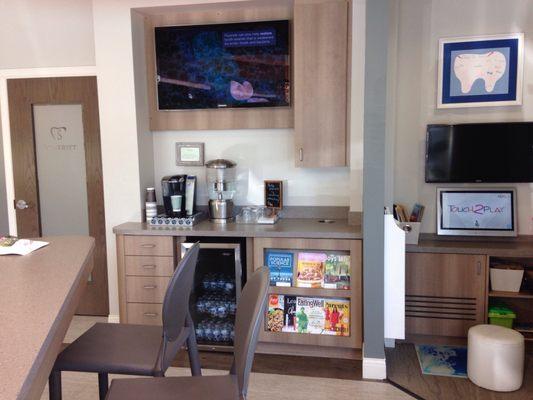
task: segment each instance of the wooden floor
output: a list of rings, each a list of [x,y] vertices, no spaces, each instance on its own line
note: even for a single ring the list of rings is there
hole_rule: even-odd
[[[262,373],[327,378],[354,380],[362,380],[362,362],[357,360],[351,360],[324,358],[273,355],[265,354],[255,354],[252,371]],[[233,353],[223,353],[205,352],[201,351],[200,355],[202,368],[218,370],[229,370],[233,359]],[[177,360],[172,364],[176,367],[189,367],[188,358],[186,352],[181,352],[178,356]]]
[[[533,355],[529,351],[526,357],[526,368],[523,386],[519,391],[508,393],[501,393],[489,391],[478,387],[466,379],[442,377],[422,374],[420,368],[414,345],[405,343],[397,345],[395,349],[387,349],[386,355],[388,380],[393,384],[420,399],[430,400],[533,400]]]

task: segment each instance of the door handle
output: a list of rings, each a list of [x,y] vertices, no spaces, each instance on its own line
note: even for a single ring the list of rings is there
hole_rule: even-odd
[[[145,312],[144,315],[144,316],[148,317],[152,317],[154,318],[158,316],[158,314],[156,313]]]
[[[302,162],[303,162],[303,148],[299,148],[299,161]]]
[[[154,265],[143,265],[142,267],[145,269],[154,269],[157,267]]]
[[[154,248],[157,246],[154,244],[141,244],[141,247],[144,248]]]
[[[477,263],[477,274],[478,276],[481,275],[482,270],[481,266],[481,262],[479,260]]]
[[[148,290],[151,289],[155,289],[158,287],[155,285],[147,285],[143,286],[143,288]]]
[[[29,206],[25,200],[21,199],[17,201],[16,201],[15,205],[17,209],[21,210],[29,208]]]

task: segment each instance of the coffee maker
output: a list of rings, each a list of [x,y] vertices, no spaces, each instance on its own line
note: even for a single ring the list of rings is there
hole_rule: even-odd
[[[186,202],[185,198],[186,194],[186,187],[187,175],[176,175],[174,176],[167,176],[163,177],[161,182],[162,190],[162,196],[166,217],[178,218],[186,216],[185,208]]]
[[[217,159],[206,162],[207,174],[207,179],[209,199],[209,210],[211,221],[219,223],[225,223],[233,219],[233,197],[235,193],[235,187],[236,173],[235,171],[236,163],[229,160]]]

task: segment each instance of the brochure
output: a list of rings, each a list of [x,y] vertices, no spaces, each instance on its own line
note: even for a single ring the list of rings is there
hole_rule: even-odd
[[[49,244],[48,242],[39,241],[27,239],[19,239],[12,237],[0,237],[0,255],[26,255],[36,250]]]

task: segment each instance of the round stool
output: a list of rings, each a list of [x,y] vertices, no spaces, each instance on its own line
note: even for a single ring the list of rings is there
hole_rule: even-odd
[[[474,384],[490,390],[504,392],[517,390],[522,386],[524,366],[524,336],[514,330],[495,325],[477,325],[468,330],[468,348],[467,369],[468,377]]]

